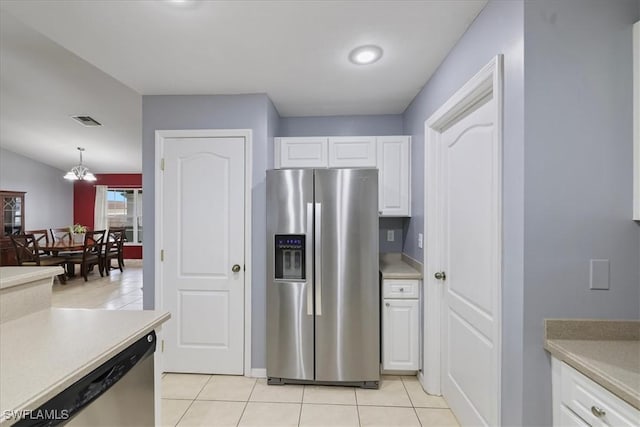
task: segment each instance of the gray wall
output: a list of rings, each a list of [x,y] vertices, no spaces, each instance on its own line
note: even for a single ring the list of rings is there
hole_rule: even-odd
[[[62,179],[66,172],[4,149],[0,149],[0,189],[11,191],[25,191],[25,230],[65,226],[73,224],[73,183]]]
[[[504,160],[503,215],[504,241],[503,256],[504,262],[503,281],[503,320],[502,425],[520,425],[522,420],[522,353],[523,261],[522,257],[524,220],[523,188],[523,155],[524,145],[523,124],[524,116],[523,85],[523,2],[509,1],[490,1],[404,113],[404,133],[412,135],[412,217],[408,224],[404,252],[416,260],[423,260],[423,251],[417,247],[417,233],[424,231],[424,121],[465,83],[495,56],[500,53],[504,55],[504,107],[503,150]]]
[[[404,240],[404,224],[406,220],[403,218],[395,218],[385,217],[379,219],[379,253],[389,253],[393,252],[398,253],[402,252]],[[394,241],[387,241],[387,232],[391,230],[394,232]]]
[[[266,231],[265,202],[265,173],[269,158],[269,137],[277,132],[276,119],[277,113],[266,95],[215,95],[143,96],[143,186],[144,190],[143,207],[146,212],[154,212],[155,170],[155,130],[190,129],[253,129],[252,232],[252,368],[262,368],[266,367],[265,326],[266,311],[265,302],[265,260],[266,256],[265,235]],[[143,268],[144,309],[154,308],[154,296],[155,286],[154,267],[155,240],[152,232],[145,236],[145,253]],[[155,226],[155,215],[148,215],[145,219],[145,228],[152,230]]]
[[[589,0],[539,1],[525,2],[525,219],[524,356],[524,425],[551,425],[551,389],[550,358],[543,350],[543,319],[551,317],[589,318],[640,318],[639,226],[631,220],[632,197],[632,24],[638,20],[638,2],[634,0]],[[610,291],[589,290],[589,260],[595,258],[610,259]]]
[[[286,117],[281,119],[279,136],[283,137],[306,136],[365,136],[402,135],[402,115],[355,115],[353,116],[300,117]]]

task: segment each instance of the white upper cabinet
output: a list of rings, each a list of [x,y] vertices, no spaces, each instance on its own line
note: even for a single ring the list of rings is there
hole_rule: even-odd
[[[406,136],[385,136],[383,137],[377,137],[377,163],[379,171],[379,212],[381,216],[410,216],[410,137]]]
[[[393,217],[410,216],[410,136],[349,136],[347,137],[289,137],[275,138],[274,168],[278,169],[283,168],[373,168],[379,169],[379,215]]]
[[[328,141],[329,147],[329,167],[334,168],[355,167],[372,168],[376,168],[376,137],[329,137]]]
[[[274,156],[275,168],[324,168],[328,167],[328,137],[296,137],[294,138],[275,138],[275,151]]]

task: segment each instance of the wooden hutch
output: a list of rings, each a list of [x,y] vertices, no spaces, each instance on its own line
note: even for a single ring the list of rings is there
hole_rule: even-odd
[[[24,228],[25,192],[7,191],[0,190],[0,198],[2,202],[2,210],[3,222],[2,233],[0,236],[0,265],[4,266],[9,265],[16,265],[15,252],[9,236],[24,233]]]

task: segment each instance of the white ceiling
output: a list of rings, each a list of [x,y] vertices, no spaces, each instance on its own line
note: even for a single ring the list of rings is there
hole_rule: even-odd
[[[9,150],[65,171],[79,162],[78,146],[85,148],[84,162],[93,173],[141,172],[141,96],[124,85],[45,37],[22,24],[3,11],[0,15],[0,146]],[[69,117],[73,115],[90,115],[104,125],[96,128],[85,127]]]
[[[354,114],[401,114],[487,2],[483,0],[424,1],[211,1],[197,0],[176,4],[163,0],[132,1],[46,0],[15,1],[3,0],[1,6],[3,16],[9,13],[58,44],[140,94],[218,94],[267,93],[282,116],[312,116]],[[62,94],[70,104],[76,97],[94,99],[90,108],[108,110],[114,114],[129,112],[134,103],[125,95],[126,91],[106,76],[94,77],[80,73],[71,81],[62,73],[65,67],[92,68],[40,37],[31,34],[33,45],[13,40],[23,35],[2,29],[1,61],[14,56],[12,68],[2,67],[2,125],[20,116],[9,103],[24,103],[22,91],[47,98],[56,79],[63,79],[63,85],[78,84],[76,91],[59,91],[56,101]],[[384,57],[372,66],[357,66],[348,62],[347,55],[352,48],[364,44],[378,44],[384,49]],[[51,114],[89,113],[113,126],[122,127],[117,119],[113,121],[101,111],[76,111],[85,104],[59,105]],[[20,79],[27,70],[31,81],[37,76],[36,88],[24,82],[18,86],[5,84],[5,68],[10,78]],[[38,72],[27,64],[20,64],[21,49],[29,49],[38,62]],[[125,137],[126,145],[134,144],[140,157],[139,128],[134,142]],[[90,166],[94,148],[87,141],[87,162]],[[9,107],[12,117],[5,118],[5,106]],[[1,143],[6,146],[4,128]],[[68,126],[80,126],[69,120]],[[101,96],[92,90],[104,91]]]

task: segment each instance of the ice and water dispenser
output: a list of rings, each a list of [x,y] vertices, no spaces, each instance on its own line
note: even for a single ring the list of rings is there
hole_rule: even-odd
[[[296,235],[288,234],[286,235],[275,235],[275,279],[301,281],[305,281],[305,235]]]

